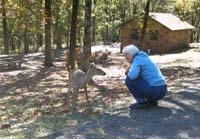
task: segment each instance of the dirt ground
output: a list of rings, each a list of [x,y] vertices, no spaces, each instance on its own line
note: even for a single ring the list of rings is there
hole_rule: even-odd
[[[0,138],[15,138],[20,139],[24,138],[57,139],[200,139],[200,119],[200,87],[200,48],[194,48],[175,53],[160,55],[151,55],[152,60],[156,62],[161,69],[168,83],[168,93],[166,97],[159,102],[159,107],[155,107],[139,110],[130,111],[128,106],[135,101],[130,95],[124,83],[124,72],[127,64],[124,59],[117,46],[99,46],[91,50],[96,51],[102,49],[111,51],[111,54],[106,61],[97,65],[103,69],[108,74],[105,76],[94,77],[94,83],[88,87],[91,107],[89,112],[85,101],[83,91],[81,90],[76,114],[69,114],[64,104],[65,99],[64,97],[67,90],[68,82],[68,72],[66,71],[63,52],[55,52],[55,67],[48,69],[42,67],[44,57],[42,53],[26,55],[24,58],[24,63],[21,70],[0,72],[0,122],[1,126],[0,133]],[[9,124],[9,127],[2,127]]]

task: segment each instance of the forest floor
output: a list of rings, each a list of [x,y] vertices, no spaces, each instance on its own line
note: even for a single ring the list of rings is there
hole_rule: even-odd
[[[65,56],[62,50],[54,52],[54,61],[55,67],[45,68],[43,66],[44,55],[41,53],[28,54],[23,57],[22,69],[13,71],[0,71],[0,138],[7,139],[192,139],[199,139],[200,137],[200,71],[200,48],[192,48],[174,53],[159,55],[152,55],[150,56],[161,69],[168,83],[168,93],[166,97],[159,102],[159,106],[138,110],[131,110],[127,107],[135,101],[129,93],[124,83],[124,72],[127,64],[122,54],[120,54],[118,45],[108,46],[100,46],[92,47],[93,52],[100,50],[112,51],[107,60],[97,66],[102,68],[107,74],[106,76],[97,76],[93,78],[94,83],[88,87],[91,108],[88,109],[83,90],[81,90],[77,106],[77,112],[73,114],[69,114],[67,108],[64,104],[65,100],[65,96],[68,86],[68,73],[65,66]]]

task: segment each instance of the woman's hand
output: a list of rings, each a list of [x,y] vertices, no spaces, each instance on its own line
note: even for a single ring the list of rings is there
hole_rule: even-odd
[[[127,75],[129,71],[130,67],[131,66],[128,66],[125,72],[125,75]]]

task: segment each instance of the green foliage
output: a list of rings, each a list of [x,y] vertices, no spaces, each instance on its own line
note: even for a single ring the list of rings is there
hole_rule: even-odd
[[[199,21],[200,13],[200,1],[194,0],[176,0],[176,3],[174,9],[174,13],[178,15],[181,19],[188,22],[194,26],[195,26],[196,29],[193,32],[193,41],[195,42],[199,42],[200,40],[199,34],[200,32],[200,19]]]

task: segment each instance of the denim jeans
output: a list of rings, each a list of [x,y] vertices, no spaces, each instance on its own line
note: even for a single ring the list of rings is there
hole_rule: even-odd
[[[167,85],[157,86],[150,86],[147,82],[142,79],[139,78],[135,80],[131,80],[130,78],[126,77],[125,82],[130,92],[134,97],[138,103],[140,103],[146,101],[156,101],[162,98],[166,95],[167,91]]]

